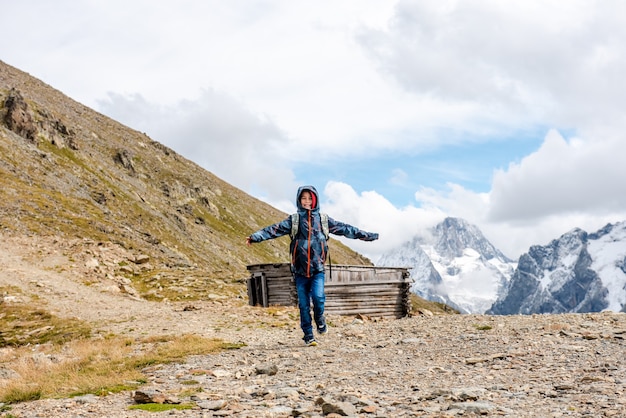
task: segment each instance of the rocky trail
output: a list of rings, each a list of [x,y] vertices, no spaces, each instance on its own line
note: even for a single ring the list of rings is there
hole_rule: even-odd
[[[516,316],[456,315],[421,315],[395,320],[330,316],[330,333],[320,337],[318,347],[304,347],[295,308],[266,309],[247,306],[245,301],[216,299],[190,304],[146,302],[126,293],[102,292],[95,287],[83,285],[53,269],[43,267],[46,261],[65,262],[59,254],[37,250],[41,256],[40,263],[30,263],[33,248],[20,254],[14,242],[4,241],[0,245],[0,285],[18,286],[28,293],[38,289],[50,308],[59,314],[81,318],[95,323],[101,330],[126,335],[152,335],[192,332],[246,345],[213,355],[190,357],[185,363],[154,366],[145,371],[149,381],[136,392],[126,392],[100,397],[90,395],[69,399],[50,399],[14,404],[3,416],[20,417],[229,417],[442,417],[471,416],[516,417],[626,417],[626,313],[611,313]],[[193,403],[193,409],[154,413],[128,409],[142,395],[166,402]]]

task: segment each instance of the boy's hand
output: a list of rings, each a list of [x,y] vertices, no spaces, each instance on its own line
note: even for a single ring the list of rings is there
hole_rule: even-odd
[[[247,246],[251,246],[251,239],[248,235],[248,237],[246,237],[246,244]]]
[[[366,241],[373,241],[378,239],[379,238],[379,234],[377,233],[372,233],[367,236],[368,237],[361,238],[361,240]]]

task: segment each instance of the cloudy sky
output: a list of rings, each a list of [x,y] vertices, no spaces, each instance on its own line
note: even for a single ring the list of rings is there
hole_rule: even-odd
[[[237,187],[289,213],[293,211],[297,185],[312,184],[320,190],[322,209],[332,217],[381,234],[379,242],[345,242],[374,259],[448,216],[461,217],[479,226],[492,243],[514,260],[534,244],[544,245],[576,226],[592,232],[610,222],[626,221],[626,24],[626,4],[620,0],[590,1],[568,0],[473,1],[297,0],[83,0],[27,0],[3,3],[0,18],[0,59],[38,78],[75,99],[163,143]]]

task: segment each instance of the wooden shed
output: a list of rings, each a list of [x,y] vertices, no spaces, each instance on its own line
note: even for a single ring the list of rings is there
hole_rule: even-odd
[[[410,291],[410,275],[407,268],[339,265],[333,265],[326,268],[326,281],[325,285],[326,299],[325,310],[327,314],[346,315],[352,315],[361,314],[374,317],[387,317],[398,318],[406,316],[410,311],[409,295]],[[261,264],[247,266],[250,276],[247,282],[248,290],[249,304],[255,306],[259,305],[265,307],[278,305],[287,306],[297,306],[297,295],[289,263]]]

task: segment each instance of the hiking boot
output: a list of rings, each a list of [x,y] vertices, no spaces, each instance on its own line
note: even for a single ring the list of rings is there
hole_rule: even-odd
[[[306,346],[317,346],[317,342],[314,337],[308,337],[304,339]]]
[[[321,335],[323,335],[327,333],[328,331],[328,326],[325,324],[320,327],[317,328],[318,333]]]

